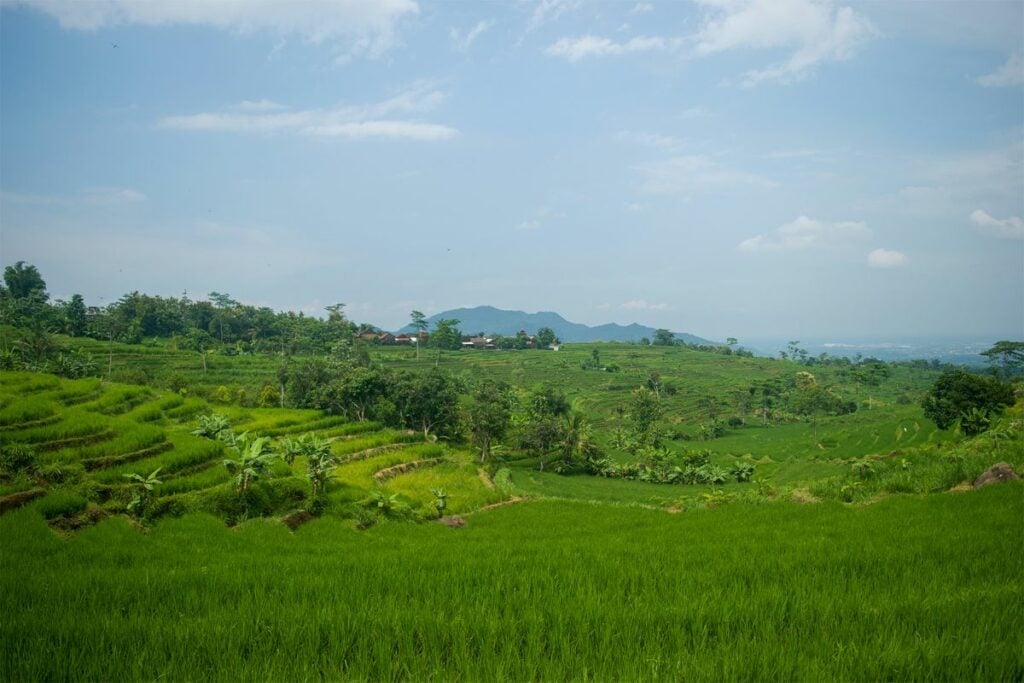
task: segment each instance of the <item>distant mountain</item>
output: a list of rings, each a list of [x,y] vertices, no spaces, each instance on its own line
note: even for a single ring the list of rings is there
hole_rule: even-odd
[[[506,336],[514,335],[521,330],[534,335],[540,327],[550,327],[562,342],[616,341],[633,342],[645,337],[653,340],[656,329],[634,323],[626,326],[613,323],[592,327],[582,324],[570,322],[555,312],[526,313],[522,311],[503,310],[490,306],[479,306],[472,308],[462,308],[445,311],[426,318],[432,328],[437,319],[455,319],[460,321],[458,327],[465,334],[474,334],[481,332]],[[710,344],[715,343],[691,334],[675,332],[676,339],[699,344]],[[413,333],[415,328],[406,325],[400,332]]]

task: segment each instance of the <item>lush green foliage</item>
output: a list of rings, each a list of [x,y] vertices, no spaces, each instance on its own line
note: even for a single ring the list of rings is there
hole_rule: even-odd
[[[925,416],[934,421],[939,428],[947,429],[974,409],[985,414],[999,414],[1005,406],[1013,404],[1013,387],[996,379],[982,377],[960,369],[945,371],[937,380],[922,402]],[[965,424],[965,433],[971,435],[982,432],[987,424],[973,420]]]
[[[997,459],[1024,466],[1024,407],[970,416],[986,429],[973,438],[936,430],[923,419],[919,404],[938,374],[930,367],[816,362],[792,349],[802,363],[702,352],[676,345],[570,345],[559,351],[451,352],[378,347],[368,354],[338,341],[324,358],[197,354],[164,346],[128,346],[75,339],[83,352],[108,350],[111,368],[153,386],[66,379],[30,372],[0,372],[0,496],[47,495],[0,519],[0,579],[8,621],[0,625],[5,651],[0,678],[63,678],[559,678],[1020,678],[1020,598],[1020,485],[958,496],[943,493],[973,479]],[[230,333],[230,300],[220,297],[212,336]],[[422,523],[442,515],[465,515],[465,530]],[[889,495],[930,493],[929,498],[878,502]],[[43,521],[73,538],[52,538]]]

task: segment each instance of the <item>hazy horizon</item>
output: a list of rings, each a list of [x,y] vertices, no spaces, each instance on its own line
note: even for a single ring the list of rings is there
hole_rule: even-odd
[[[1024,7],[1019,3],[775,2],[606,3],[571,0],[495,3],[372,2],[155,3],[0,0],[0,252],[4,266],[22,260],[38,266],[54,299],[81,293],[90,304],[104,305],[131,291],[198,298],[217,290],[245,303],[322,315],[324,306],[345,301],[350,318],[397,330],[415,308],[429,315],[466,305],[555,312],[579,324],[638,323],[715,339],[899,340],[944,337],[991,340],[1024,337]]]

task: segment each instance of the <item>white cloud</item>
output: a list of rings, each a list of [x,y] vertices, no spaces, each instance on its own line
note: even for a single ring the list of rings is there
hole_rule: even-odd
[[[647,13],[654,11],[654,5],[648,2],[640,2],[636,3],[628,13],[632,15]]]
[[[560,219],[565,218],[566,214],[562,211],[546,206],[542,206],[536,210],[534,218],[527,219],[522,221],[515,226],[515,229],[521,231],[532,231],[540,229],[546,223]]]
[[[989,87],[993,87],[1012,86],[1024,84],[1024,57],[1019,53],[1015,53],[1010,56],[1007,61],[994,72],[990,74],[977,78],[979,84]]]
[[[626,204],[625,209],[630,212],[637,213],[644,211],[644,207],[642,204],[633,202],[635,203],[630,203]]]
[[[870,252],[867,257],[867,262],[870,267],[875,268],[895,268],[905,266],[908,259],[904,253],[896,250],[890,250],[879,248]]]
[[[112,206],[137,204],[147,200],[146,194],[132,188],[116,187],[92,187],[81,190],[77,195],[36,195],[12,192],[0,192],[0,204],[23,206],[50,207],[81,209],[84,205],[114,207]]]
[[[455,128],[439,124],[389,118],[397,114],[422,113],[433,109],[444,100],[444,94],[427,84],[418,84],[395,96],[375,104],[289,111],[284,106],[267,100],[236,107],[226,112],[210,112],[165,117],[158,122],[159,127],[191,131],[249,133],[293,132],[321,136],[353,139],[388,138],[430,141],[451,139],[459,134]]]
[[[812,157],[820,155],[822,151],[811,148],[798,148],[796,149],[785,149],[772,152],[763,155],[763,158],[770,159],[791,159]]]
[[[643,132],[624,130],[616,134],[616,139],[644,146],[667,150],[678,149],[683,145],[683,140],[672,136],[655,133]]]
[[[460,52],[467,52],[472,45],[479,37],[493,26],[495,22],[488,20],[482,20],[463,35],[457,28],[452,27],[450,30],[450,37],[453,47]]]
[[[530,32],[549,22],[555,21],[564,13],[575,10],[582,4],[582,0],[541,0],[535,7],[527,26],[527,32]]]
[[[665,303],[650,303],[643,299],[638,299],[624,302],[619,307],[626,310],[655,310],[659,311],[666,310],[670,307]]]
[[[245,100],[235,105],[233,109],[252,112],[259,112],[278,111],[288,108],[283,105],[267,99],[262,99],[257,101],[253,101]]]
[[[1024,239],[1024,220],[1017,216],[1012,216],[1005,219],[997,219],[981,209],[977,209],[970,214],[970,219],[975,225],[978,231],[983,234],[1002,239]]]
[[[588,57],[607,56],[615,56],[633,53],[670,49],[676,42],[659,37],[637,36],[625,42],[617,42],[605,37],[588,35],[573,38],[564,37],[548,47],[545,51],[549,56],[563,57],[572,62],[576,62]]]
[[[168,2],[132,0],[5,0],[11,4],[25,4],[55,17],[63,28],[87,31],[128,24],[151,26],[178,25],[204,25],[232,31],[245,32],[265,31],[281,35],[297,35],[312,43],[330,42],[338,44],[340,58],[344,60],[356,56],[378,56],[395,45],[397,23],[404,17],[417,14],[420,6],[413,0],[375,0],[371,2],[320,0],[215,0],[179,0]]]
[[[864,238],[871,234],[864,222],[838,222],[830,223],[818,221],[805,216],[799,216],[796,220],[781,226],[769,234],[756,235],[743,241],[738,245],[740,250],[749,252],[772,251],[786,251],[833,246]]]
[[[637,167],[645,177],[640,189],[649,193],[678,193],[686,195],[703,192],[724,192],[752,188],[771,188],[777,186],[773,181],[754,174],[726,167],[703,156],[678,156],[669,159],[652,162]]]
[[[112,187],[95,187],[87,189],[83,193],[83,198],[87,203],[100,205],[129,204],[142,202],[147,199],[146,195],[141,192],[130,188]]]
[[[820,62],[846,60],[854,55],[861,45],[877,34],[869,20],[849,7],[838,7],[826,0],[696,0],[708,8],[707,18],[701,30],[695,37],[697,55],[709,55],[734,49],[792,49],[788,59],[762,69],[750,70],[745,76],[744,85],[754,85],[763,81],[792,82],[808,76]]]
[[[307,127],[304,132],[317,136],[356,139],[378,138],[407,139],[421,141],[437,141],[451,139],[458,135],[458,130],[444,125],[406,121],[375,120],[367,121]]]

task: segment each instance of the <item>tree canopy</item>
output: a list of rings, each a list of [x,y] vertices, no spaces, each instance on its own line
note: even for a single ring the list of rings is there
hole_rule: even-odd
[[[974,409],[990,414],[999,414],[1004,407],[1014,403],[1013,387],[996,379],[984,377],[970,373],[962,369],[947,369],[937,380],[922,402],[922,406],[925,416],[932,420],[940,429],[947,429]]]

